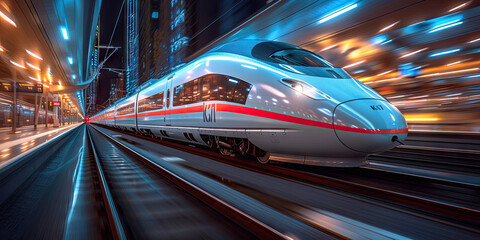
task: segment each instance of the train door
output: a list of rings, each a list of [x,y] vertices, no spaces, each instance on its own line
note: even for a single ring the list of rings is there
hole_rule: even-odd
[[[166,94],[165,108],[164,121],[166,126],[170,126],[171,124],[170,112],[172,104],[172,85],[174,74],[167,79],[167,83],[165,84],[166,88],[165,92]]]

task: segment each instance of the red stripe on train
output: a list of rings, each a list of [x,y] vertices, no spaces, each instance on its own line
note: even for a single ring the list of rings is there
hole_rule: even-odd
[[[361,133],[370,134],[397,134],[408,133],[408,128],[396,129],[370,129],[356,128],[344,126],[340,126],[322,122],[297,117],[263,110],[242,106],[219,103],[216,103],[216,111],[234,113],[259,117],[298,124],[311,126],[331,129],[335,128],[337,130]],[[159,116],[169,114],[177,114],[192,113],[203,112],[203,106],[186,107],[174,109],[140,113],[139,112],[138,117]],[[117,116],[116,119],[132,118],[136,116],[133,114],[129,115]],[[114,120],[112,119],[104,119],[107,120]]]

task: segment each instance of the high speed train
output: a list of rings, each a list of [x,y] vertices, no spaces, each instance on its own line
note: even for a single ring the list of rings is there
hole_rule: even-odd
[[[218,46],[176,71],[143,87],[137,93],[118,101],[111,107],[92,117],[90,122],[166,139],[173,139],[189,143],[205,145],[218,150],[225,155],[241,154],[254,156],[262,163],[276,161],[325,166],[354,167],[367,164],[366,155],[388,150],[396,146],[406,138],[408,131],[405,119],[396,107],[374,90],[352,77],[343,69],[335,67],[320,56],[294,45],[275,41],[241,40]]]

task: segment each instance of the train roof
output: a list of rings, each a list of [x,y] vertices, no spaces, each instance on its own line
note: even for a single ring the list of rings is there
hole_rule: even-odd
[[[238,40],[218,46],[207,52],[207,53],[219,52],[223,52],[236,54],[248,57],[253,57],[259,59],[268,61],[269,56],[275,52],[282,50],[289,49],[302,49],[294,45],[282,42],[261,40]]]

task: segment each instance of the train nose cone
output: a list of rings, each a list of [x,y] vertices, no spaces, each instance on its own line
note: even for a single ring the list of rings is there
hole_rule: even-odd
[[[399,144],[391,139],[396,135],[398,140],[402,141],[406,138],[408,130],[406,122],[400,111],[387,101],[370,99],[362,99],[349,101],[338,105],[335,109],[334,114],[334,126],[335,132],[340,141],[346,146],[351,149],[359,152],[372,153],[385,151],[394,147]]]

